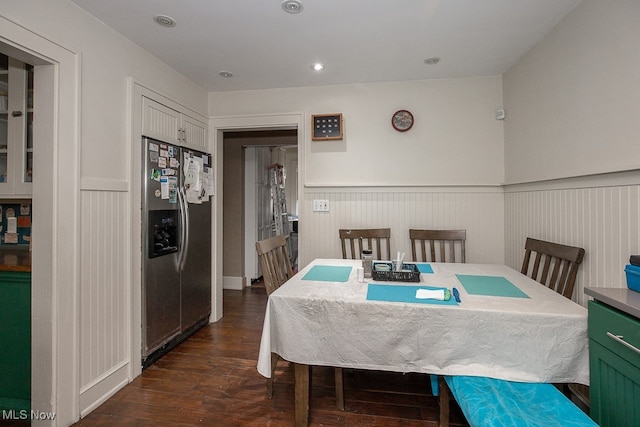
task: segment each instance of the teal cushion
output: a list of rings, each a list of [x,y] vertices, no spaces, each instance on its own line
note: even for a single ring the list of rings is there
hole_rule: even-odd
[[[445,380],[470,425],[474,427],[500,427],[517,427],[522,426],[533,427],[537,426],[546,427],[598,426],[587,415],[574,404],[552,384],[514,382],[484,377],[460,376],[445,376]]]

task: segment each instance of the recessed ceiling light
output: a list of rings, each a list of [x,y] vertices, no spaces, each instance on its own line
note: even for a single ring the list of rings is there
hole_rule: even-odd
[[[322,71],[324,69],[324,65],[321,63],[316,63],[311,66],[311,68],[315,71]]]
[[[233,77],[233,73],[232,73],[228,71],[222,71],[218,73],[218,75],[225,78],[229,78]]]
[[[176,21],[172,18],[168,16],[164,15],[157,15],[153,17],[153,20],[159,25],[166,27],[175,27],[176,23]]]
[[[434,65],[438,63],[441,59],[442,58],[436,57],[431,57],[424,60],[424,63],[428,65]]]
[[[282,9],[286,12],[292,14],[297,14],[303,11],[303,4],[298,0],[284,0],[282,4]]]

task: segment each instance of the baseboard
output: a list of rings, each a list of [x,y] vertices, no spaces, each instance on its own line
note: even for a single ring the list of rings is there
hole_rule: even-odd
[[[244,278],[242,277],[227,276],[223,276],[223,289],[238,290],[243,290],[243,289],[245,282]]]
[[[98,379],[93,381],[90,385],[83,387],[80,392],[80,413],[81,419],[107,400],[123,387],[129,383],[128,370],[128,361],[116,367]]]

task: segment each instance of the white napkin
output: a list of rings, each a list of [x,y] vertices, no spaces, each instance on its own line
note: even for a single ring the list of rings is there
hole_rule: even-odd
[[[427,299],[444,300],[445,292],[443,289],[434,290],[422,289],[418,289],[416,292],[416,299]]]

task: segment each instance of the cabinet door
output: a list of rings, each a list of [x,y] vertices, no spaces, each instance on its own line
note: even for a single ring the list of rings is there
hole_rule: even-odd
[[[20,104],[22,113],[15,138],[16,143],[13,155],[13,161],[15,164],[14,174],[15,180],[14,195],[32,195],[32,189],[33,157],[34,146],[33,135],[33,126],[34,110],[33,106],[34,84],[34,77],[33,66],[15,61],[15,71],[20,76],[18,80],[20,96],[21,100]]]
[[[142,109],[143,107],[143,122],[142,131],[143,135],[169,143],[178,145],[181,144],[180,127],[181,116],[179,112],[157,102],[143,96]]]
[[[207,147],[207,125],[192,117],[182,114],[182,136],[184,145],[190,148],[206,152],[208,152]]]
[[[31,273],[0,272],[0,303],[2,307],[0,311],[0,347],[3,351],[0,351],[0,410],[30,411],[31,385]]]
[[[640,365],[635,365],[624,359],[593,340],[589,341],[590,356],[590,417],[602,427],[634,427],[640,425]]]
[[[32,190],[31,182],[32,178],[33,144],[32,135],[33,108],[31,104],[33,99],[33,67],[9,57],[0,54],[0,194],[12,196],[21,196],[30,197]]]

